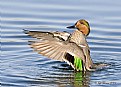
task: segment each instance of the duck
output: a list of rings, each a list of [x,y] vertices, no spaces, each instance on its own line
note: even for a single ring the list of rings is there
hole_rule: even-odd
[[[38,31],[34,31],[24,30],[24,34],[25,33],[29,36],[30,36],[37,39],[33,41],[29,44],[31,48],[32,48],[40,54],[49,58],[52,59],[59,61],[65,62],[71,66],[75,71],[94,71],[94,64],[91,58],[90,53],[90,49],[88,44],[86,38],[89,34],[90,32],[90,27],[89,23],[85,20],[83,19],[79,19],[74,25],[66,27],[70,29],[72,28],[75,29],[74,32],[70,33],[63,31],[65,32],[58,32],[60,31],[52,32]]]

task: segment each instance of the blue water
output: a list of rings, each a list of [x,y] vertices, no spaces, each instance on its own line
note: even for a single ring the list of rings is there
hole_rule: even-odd
[[[0,0],[0,19],[1,37],[1,41],[0,74],[0,85],[3,87],[59,87],[115,87],[121,87],[121,30],[121,0],[89,0],[50,0]],[[97,71],[93,72],[88,72],[83,75],[81,72],[76,72],[72,69],[64,62],[54,61],[40,55],[33,51],[33,49],[28,46],[28,40],[31,40],[32,38],[23,33],[23,29],[33,30],[40,31],[64,31],[73,32],[73,30],[66,29],[66,26],[74,24],[78,19],[86,19],[90,24],[91,28],[91,32],[87,39],[89,45],[91,50],[91,56],[95,64],[96,63],[105,63],[111,66],[109,66]]]

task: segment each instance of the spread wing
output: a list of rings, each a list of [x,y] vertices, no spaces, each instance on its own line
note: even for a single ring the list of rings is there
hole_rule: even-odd
[[[66,32],[57,32],[59,31],[53,32],[48,32],[36,31],[32,31],[24,30],[24,34],[25,33],[35,38],[39,39],[43,39],[44,41],[44,39],[48,40],[46,39],[50,40],[54,40],[55,39],[55,38],[59,40],[60,39],[64,41],[66,41],[70,35],[70,33]],[[54,39],[52,38],[53,36],[54,38]]]
[[[85,64],[85,58],[84,54],[82,50],[78,45],[73,42],[66,41],[61,38],[57,36],[54,36],[53,33],[47,32],[41,32],[33,31],[30,31],[26,32],[27,34],[38,39],[37,41],[32,41],[34,42],[29,45],[36,50],[39,54],[46,56],[49,58],[61,61],[64,61],[65,55],[67,53],[72,54],[70,55],[76,56],[82,59]]]

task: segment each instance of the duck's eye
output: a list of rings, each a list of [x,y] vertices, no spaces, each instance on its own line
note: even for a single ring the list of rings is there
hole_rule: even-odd
[[[80,24],[83,24],[81,21]]]

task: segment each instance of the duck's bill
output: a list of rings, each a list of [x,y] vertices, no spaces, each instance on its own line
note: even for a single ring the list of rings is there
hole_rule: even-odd
[[[75,28],[75,25],[71,26],[66,27],[68,28]]]

